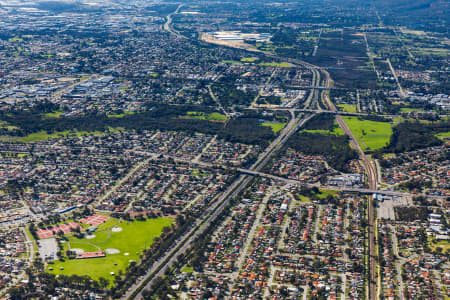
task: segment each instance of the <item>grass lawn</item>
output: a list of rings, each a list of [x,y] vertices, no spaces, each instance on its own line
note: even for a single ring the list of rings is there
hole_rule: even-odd
[[[63,112],[64,111],[53,111],[55,112],[46,113],[42,115],[42,118],[45,119],[55,118],[59,118],[60,116]]]
[[[225,61],[221,61],[221,63],[226,64],[238,65],[242,65],[242,63],[238,61],[230,60],[223,60]]]
[[[443,141],[448,141],[446,140],[450,139],[450,131],[446,132],[442,132],[435,135],[435,136]]]
[[[21,142],[26,143],[42,141],[51,139],[68,137],[73,136],[78,136],[76,137],[91,135],[98,135],[103,133],[98,131],[93,132],[81,131],[77,131],[73,132],[69,130],[65,131],[59,132],[55,132],[50,134],[44,131],[40,131],[35,133],[30,134],[26,136],[15,139],[16,142]]]
[[[122,112],[124,113],[116,114],[108,114],[107,117],[110,118],[122,118],[126,116],[135,114],[135,112]]]
[[[335,129],[334,127],[333,131],[322,129],[307,129],[300,131],[303,132],[314,133],[326,135],[333,134],[337,136],[341,135],[345,135],[344,134],[343,130],[339,127],[336,121],[334,121]]]
[[[264,122],[259,125],[263,126],[270,127],[274,133],[277,133],[281,130],[286,126],[286,123],[276,123]]]
[[[439,240],[439,241],[429,237],[428,240],[428,245],[433,252],[437,252],[436,249],[438,247],[442,248],[442,253],[446,253],[446,252],[450,251],[450,242],[446,240]]]
[[[219,121],[223,122],[227,120],[227,117],[224,115],[217,112],[210,113],[208,114],[203,112],[199,112],[191,111],[192,112],[187,112],[187,118],[193,119],[197,119],[213,121]]]
[[[357,140],[363,150],[374,150],[382,148],[388,144],[392,134],[392,130],[393,124],[386,122],[380,122],[365,120],[361,120],[357,117],[342,117],[347,124]]]
[[[7,122],[5,121],[0,121],[0,128],[3,129],[7,129],[9,131],[16,130],[14,129],[19,129],[19,127],[11,125]]]
[[[186,273],[193,273],[194,270],[193,267],[185,265],[181,270],[181,272]]]
[[[22,38],[15,36],[17,37],[11,38],[9,38],[8,41],[13,42],[21,42],[24,40]]]
[[[400,112],[415,112],[422,111],[422,109],[417,108],[413,108],[404,107],[400,108]]]
[[[396,116],[392,118],[393,122],[396,124],[406,121],[404,120],[406,119],[400,116]]]
[[[262,66],[273,67],[288,68],[293,66],[289,63],[285,62],[277,63],[279,62],[272,62],[268,63],[261,63],[258,65]]]
[[[298,201],[303,202],[311,202],[311,199],[309,197],[301,195],[297,195],[296,198]]]
[[[8,135],[0,136],[0,141],[11,142],[27,143],[43,141],[52,139],[63,138],[76,137],[87,136],[91,136],[104,134],[104,132],[98,131],[94,131],[90,132],[86,131],[73,131],[67,130],[65,131],[61,131],[50,133],[50,134],[45,131],[41,131],[33,133],[23,137],[11,136]],[[111,132],[118,132],[124,130],[121,127],[115,128],[110,127],[109,130]]]
[[[245,57],[247,58],[243,58],[242,57],[241,62],[254,62],[258,60],[258,58],[256,57]]]
[[[318,193],[317,193],[313,195],[320,199],[324,199],[329,195],[335,196],[340,192],[336,190],[326,190],[320,189]],[[311,202],[311,198],[310,197],[298,194],[294,196],[296,197],[296,199],[301,202]],[[313,198],[315,198],[314,196]]]
[[[341,110],[345,112],[352,112],[352,113],[357,111],[357,105],[351,104],[340,104],[336,106]]]
[[[317,129],[313,130],[302,130],[302,132],[315,133],[326,135],[333,134],[337,136],[340,135],[344,135],[344,133],[340,127],[338,127],[333,130],[333,131]]]
[[[101,277],[108,279],[112,284],[113,278],[109,273],[113,271],[116,276],[120,271],[124,272],[131,261],[139,261],[141,253],[146,247],[149,248],[155,238],[160,236],[163,228],[172,224],[174,220],[172,218],[162,217],[163,218],[151,219],[144,221],[133,221],[135,222],[122,221],[120,224],[118,219],[109,219],[105,224],[101,224],[95,233],[95,237],[91,239],[79,239],[73,236],[68,237],[71,250],[77,248],[85,250],[87,252],[109,249],[117,249],[121,253],[113,254],[106,254],[106,257],[101,258],[64,260],[64,262],[58,261],[48,265],[47,272],[55,274],[74,275],[87,275],[97,280]],[[112,232],[111,228],[115,226],[122,228],[121,232]],[[54,270],[49,270],[50,266]]]
[[[322,190],[321,188],[320,193],[316,194],[317,197],[321,199],[325,199],[328,195],[336,196],[339,192],[340,191],[334,190]]]

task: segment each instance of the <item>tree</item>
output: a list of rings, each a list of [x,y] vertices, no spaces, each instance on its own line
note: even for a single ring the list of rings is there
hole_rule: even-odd
[[[99,281],[99,286],[103,289],[107,288],[109,284],[109,280],[103,277],[101,277],[97,280]]]
[[[22,287],[12,287],[8,292],[11,299],[14,300],[25,299],[26,297],[26,293],[24,288]]]
[[[67,250],[66,253],[67,257],[70,259],[74,259],[76,255],[76,252],[71,250]]]

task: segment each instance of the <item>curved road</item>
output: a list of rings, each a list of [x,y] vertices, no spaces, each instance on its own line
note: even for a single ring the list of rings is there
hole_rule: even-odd
[[[210,223],[216,219],[231,200],[241,192],[251,182],[251,175],[240,175],[235,181],[202,215],[185,235],[179,239],[178,243],[173,247],[151,267],[143,278],[132,286],[121,299],[142,299],[142,291],[151,287],[155,279],[161,276],[176,262],[176,258],[180,255],[186,253],[197,238],[204,233]],[[277,152],[285,143],[306,121],[310,119],[313,115],[300,115],[296,118],[293,110],[291,113],[293,117],[277,138],[271,143],[252,166],[249,170],[258,172],[268,163],[273,154]],[[375,169],[360,147],[352,133],[339,114],[336,118],[339,125],[351,139],[353,147],[359,151],[364,166],[366,170],[370,189],[376,189],[377,185],[377,178]],[[371,300],[375,299],[376,289],[375,283],[374,268],[373,208],[370,199],[369,200],[369,261],[370,277],[369,294]],[[289,62],[297,65],[301,65],[309,69],[313,72],[313,86],[319,87],[321,79],[320,76],[321,70],[325,75],[325,87],[329,87],[332,81],[327,71],[323,70],[319,67],[297,59],[282,58]],[[310,108],[311,104],[315,107],[319,107],[319,90],[312,89],[306,103],[305,108]],[[167,16],[167,20],[163,27],[167,31],[180,36],[179,34],[172,29],[172,15],[178,13],[183,4],[179,4],[176,11]],[[328,105],[330,110],[337,111],[336,107],[330,100],[328,96],[329,91],[324,90],[321,94],[321,100]],[[279,57],[270,53],[265,53],[267,56],[279,59]]]

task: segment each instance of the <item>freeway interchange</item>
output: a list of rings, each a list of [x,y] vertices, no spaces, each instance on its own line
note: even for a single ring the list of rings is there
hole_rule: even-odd
[[[269,162],[275,153],[282,148],[291,136],[312,117],[316,114],[324,112],[336,114],[337,123],[350,139],[352,147],[359,152],[361,161],[366,173],[369,188],[352,189],[344,188],[342,190],[371,194],[375,192],[383,193],[392,195],[396,194],[404,196],[404,193],[377,190],[377,171],[372,162],[364,153],[341,115],[366,115],[364,114],[339,112],[329,97],[329,92],[332,87],[333,82],[328,72],[322,68],[300,60],[282,58],[294,65],[300,65],[311,70],[313,74],[313,82],[310,88],[310,93],[303,108],[278,108],[290,112],[291,118],[289,122],[281,132],[259,156],[255,163],[248,169],[236,169],[241,173],[235,180],[213,203],[182,237],[178,238],[177,243],[153,264],[144,276],[137,282],[123,295],[122,299],[142,299],[143,291],[150,288],[157,278],[163,276],[176,261],[179,256],[189,252],[195,240],[203,234],[211,223],[215,220],[233,199],[249,185],[253,176],[259,176],[271,178],[275,180],[283,180],[295,184],[300,184],[293,180],[289,180],[261,172],[262,168]],[[375,276],[375,249],[374,226],[374,210],[370,196],[368,202],[369,236],[369,287],[368,291],[369,299],[375,299],[377,291]],[[178,6],[177,10],[167,16],[163,29],[186,39],[173,29],[171,25],[173,15],[177,13],[182,6]],[[258,51],[269,57],[280,59],[280,57],[266,52]],[[321,109],[319,101],[328,108]],[[220,110],[224,110],[217,100]],[[256,106],[251,109],[261,109]],[[324,80],[320,77],[324,74]]]

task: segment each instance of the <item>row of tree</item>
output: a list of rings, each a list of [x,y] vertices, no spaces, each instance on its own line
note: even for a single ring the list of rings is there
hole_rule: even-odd
[[[45,108],[33,111],[15,111],[7,113],[0,113],[0,120],[8,122],[7,123],[20,128],[14,133],[19,136],[23,136],[40,131],[45,131],[51,133],[65,131],[107,131],[111,127],[120,127],[131,130],[167,130],[182,131],[194,133],[199,132],[207,134],[216,134],[227,141],[251,144],[260,144],[265,145],[270,140],[274,138],[274,134],[270,128],[261,126],[258,119],[252,114],[245,114],[241,117],[232,119],[225,124],[206,120],[182,118],[187,112],[192,110],[206,112],[212,112],[204,107],[182,106],[174,106],[163,105],[159,106],[155,106],[143,112],[134,114],[127,115],[121,118],[117,117],[109,117],[103,113],[92,113],[80,116],[51,118],[45,118],[41,115],[49,109]]]

